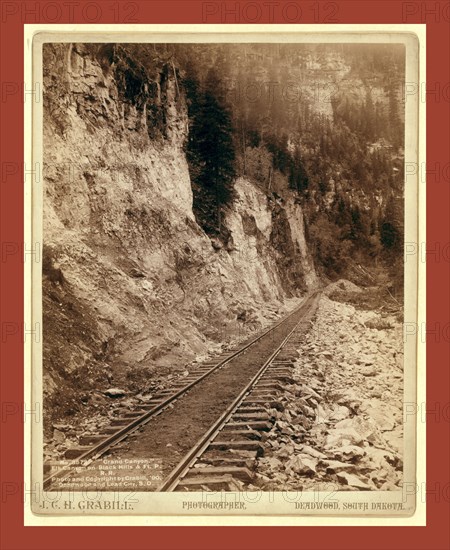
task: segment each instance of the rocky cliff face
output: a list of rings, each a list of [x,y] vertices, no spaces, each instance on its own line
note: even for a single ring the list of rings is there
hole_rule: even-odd
[[[46,401],[54,417],[62,417],[101,402],[101,391],[112,385],[120,385],[130,392],[144,390],[211,348],[261,327],[283,309],[283,301],[299,295],[317,282],[305,239],[301,206],[288,198],[270,199],[261,189],[242,177],[236,181],[236,199],[225,215],[225,222],[231,234],[230,245],[212,241],[197,225],[192,209],[192,190],[184,148],[188,132],[186,103],[173,66],[167,63],[155,68],[151,79],[124,54],[107,45],[44,45],[44,254],[43,277],[44,303],[44,384]]]

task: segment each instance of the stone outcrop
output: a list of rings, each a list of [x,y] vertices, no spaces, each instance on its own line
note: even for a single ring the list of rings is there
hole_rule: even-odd
[[[45,402],[54,419],[76,415],[102,404],[101,388],[118,387],[135,393],[164,378],[221,343],[236,340],[261,327],[285,310],[284,302],[314,285],[317,278],[304,236],[302,207],[286,198],[274,201],[258,186],[242,178],[236,181],[236,200],[224,215],[233,245],[226,247],[208,237],[196,222],[192,207],[192,189],[184,147],[189,131],[185,98],[172,65],[161,63],[149,76],[133,59],[109,45],[48,44],[44,46],[44,200],[43,301]]]

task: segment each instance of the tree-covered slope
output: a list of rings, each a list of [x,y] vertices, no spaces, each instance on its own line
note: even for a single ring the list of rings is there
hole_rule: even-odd
[[[200,222],[209,233],[220,233],[226,239],[226,229],[220,226],[220,210],[233,199],[233,179],[236,174],[247,177],[258,183],[268,194],[283,197],[287,189],[294,190],[304,208],[310,244],[324,273],[331,277],[351,275],[355,263],[373,267],[395,267],[391,274],[398,271],[403,239],[403,162],[404,116],[403,102],[404,48],[399,45],[349,44],[327,45],[297,44],[273,44],[195,45],[155,45],[155,54],[169,56],[179,69],[182,81],[188,92],[188,105],[191,131],[188,148],[188,157],[194,189],[194,210]],[[399,292],[402,283],[400,278],[396,281]]]

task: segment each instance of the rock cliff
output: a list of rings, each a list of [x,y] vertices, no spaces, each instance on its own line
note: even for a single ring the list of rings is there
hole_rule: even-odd
[[[173,64],[166,62],[156,65],[151,75],[145,74],[133,58],[111,45],[45,44],[44,49],[44,229],[43,302],[45,403],[54,419],[77,413],[101,402],[101,391],[114,384],[134,393],[183,368],[185,364],[212,349],[258,329],[283,311],[286,299],[298,297],[316,284],[315,270],[305,239],[302,207],[293,196],[271,197],[253,182],[241,177],[235,181],[236,198],[224,213],[224,221],[231,235],[228,244],[210,238],[197,223],[192,209],[193,196],[185,149],[189,131],[185,95]]]

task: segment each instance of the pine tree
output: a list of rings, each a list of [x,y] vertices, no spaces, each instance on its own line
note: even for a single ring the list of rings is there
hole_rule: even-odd
[[[235,152],[233,140],[233,127],[230,113],[211,91],[202,91],[195,80],[190,80],[185,84],[188,92],[188,97],[190,128],[187,155],[191,178],[197,187],[197,193],[194,189],[194,209],[199,221],[205,230],[209,232],[220,232],[222,228],[221,219],[222,208],[233,200],[233,182],[236,176],[235,165]],[[213,88],[215,75],[211,72],[208,76],[208,89]]]

